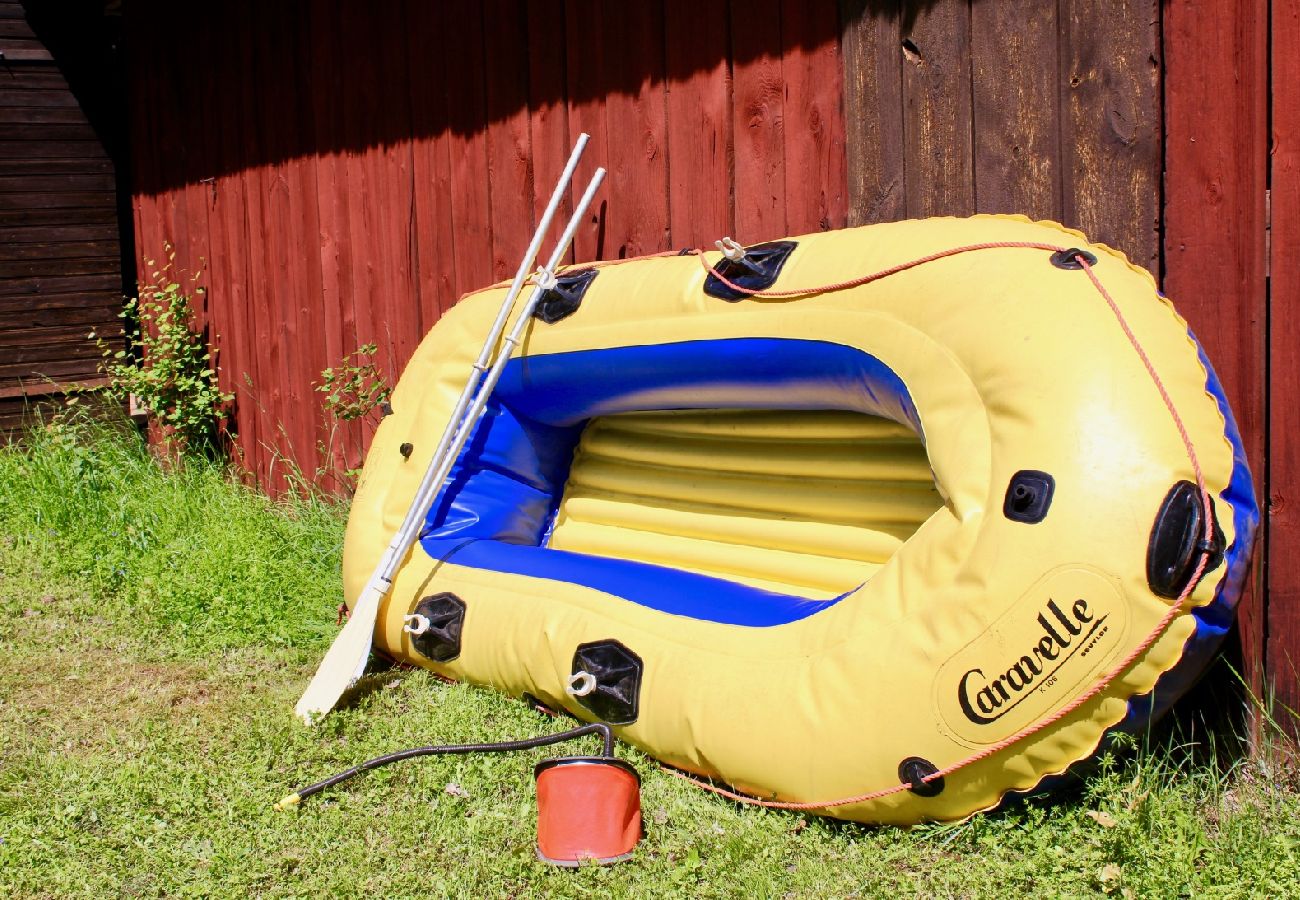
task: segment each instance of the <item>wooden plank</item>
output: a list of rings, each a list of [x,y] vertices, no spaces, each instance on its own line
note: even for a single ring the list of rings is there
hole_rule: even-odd
[[[484,43],[483,22],[476,7],[453,4],[446,9],[446,23],[449,35],[454,36],[445,46],[443,58],[445,68],[444,83],[458,85],[447,93],[449,152],[452,170],[451,191],[452,207],[456,230],[455,252],[458,295],[493,281],[491,198],[489,193],[487,143],[481,130],[486,116]]]
[[[121,281],[119,272],[113,271],[86,275],[60,275],[17,277],[0,280],[0,298],[7,296],[42,295],[56,296],[86,292],[115,291],[120,289]]]
[[[7,228],[52,225],[65,225],[71,222],[83,224],[100,224],[116,222],[117,216],[117,209],[115,205],[111,206],[102,204],[94,207],[68,208],[33,208],[0,210],[0,228]]]
[[[4,55],[5,64],[46,63],[50,63],[54,61],[51,53],[39,41],[25,41],[21,39],[4,39],[0,44],[0,50]]]
[[[230,426],[236,432],[244,464],[257,473],[263,454],[259,428],[261,415],[248,385],[257,370],[256,363],[258,317],[251,295],[250,234],[247,191],[250,182],[244,172],[253,139],[245,137],[253,127],[251,112],[245,102],[245,94],[222,83],[222,79],[210,78],[206,106],[216,127],[208,140],[220,175],[215,175],[209,217],[209,238],[212,249],[209,291],[214,304],[220,307],[221,333],[216,345],[220,387],[235,394]],[[224,43],[221,59],[230,72],[247,72],[252,60],[252,36],[243,28],[221,29]],[[243,7],[237,5],[229,15],[237,21]]]
[[[259,106],[263,92],[256,79],[239,78],[237,92],[232,92],[231,103],[241,140],[237,190],[242,202],[243,224],[240,265],[244,281],[243,302],[237,313],[245,324],[246,351],[239,378],[243,383],[239,404],[249,411],[248,429],[240,432],[247,463],[263,488],[275,489],[268,477],[269,462],[282,450],[277,444],[278,433],[273,410],[278,411],[277,374],[278,348],[274,323],[269,320],[275,308],[273,297],[267,295],[270,278],[265,249],[259,240],[266,226],[262,205],[268,189],[261,161],[266,158],[265,146],[267,118]],[[230,14],[249,25],[237,38],[237,71],[263,73],[267,51],[256,31],[261,6],[253,0],[243,0]]]
[[[566,81],[566,6],[545,0],[526,0],[526,28],[528,36],[528,62],[529,124],[533,174],[533,220],[539,222],[578,135],[569,129]],[[566,196],[555,216],[551,230],[542,246],[554,247],[572,210],[572,192]],[[567,259],[573,259],[572,248]]]
[[[63,380],[70,378],[93,377],[98,375],[98,362],[94,359],[66,360],[53,360],[40,363],[34,366],[23,363],[10,362],[7,356],[0,363],[0,379],[8,380],[17,379],[39,381],[44,379]]]
[[[0,344],[7,346],[28,345],[37,339],[33,333],[40,332],[66,331],[74,334],[81,340],[87,340],[91,331],[102,336],[109,336],[121,333],[121,320],[117,317],[121,307],[120,301],[115,304],[84,304],[74,307],[46,309],[29,309],[2,311],[3,325],[0,329]]]
[[[355,283],[366,276],[353,270],[367,266],[364,248],[354,251],[353,216],[360,222],[362,197],[353,188],[350,173],[355,162],[349,154],[340,149],[317,158],[319,215],[321,232],[320,257],[322,276],[322,303],[325,315],[324,344],[328,360],[341,360],[359,345]],[[358,102],[348,69],[336,65],[340,54],[344,54],[349,39],[336,7],[319,4],[312,12],[311,78],[317,87],[313,92],[313,121],[317,143],[322,147],[341,148],[347,145],[352,110]],[[442,90],[441,51],[425,44],[426,53],[408,56],[408,82],[435,92]],[[360,465],[363,449],[357,427],[345,425],[329,438],[336,465],[341,471]],[[412,4],[408,40],[423,43],[441,34],[425,25],[425,17],[437,12],[435,4]],[[415,75],[416,60],[439,67],[436,79]],[[424,122],[420,115],[426,107],[412,94],[412,120]],[[412,167],[417,184],[416,197],[421,197],[422,170]],[[421,215],[417,199],[416,216]]]
[[[84,113],[77,106],[47,106],[14,105],[10,106],[0,106],[0,125],[9,126],[26,123],[82,124],[86,121]]]
[[[68,85],[62,72],[56,67],[37,66],[33,67],[6,67],[0,70],[0,100],[9,106],[11,102],[9,95],[29,91],[47,91],[47,100],[58,105],[80,106],[75,97],[68,99]],[[63,98],[58,98],[55,94],[63,94]]]
[[[602,15],[599,41],[608,49],[602,55],[602,83],[607,91],[604,102],[608,174],[598,201],[606,203],[604,257],[609,258],[630,258],[668,249],[668,182],[664,82],[664,23],[661,3],[638,3],[621,6],[617,15]]]
[[[1268,130],[1267,18],[1259,6],[1223,2],[1204,5],[1172,4],[1164,8],[1165,128],[1164,288],[1203,343],[1220,376],[1244,440],[1258,495],[1262,499],[1265,455],[1264,365],[1266,316],[1265,249],[1265,201]],[[1265,654],[1263,597],[1259,589],[1262,566],[1257,565],[1237,616],[1246,681],[1257,696],[1263,696]]]
[[[105,386],[108,382],[107,377],[95,376],[76,380],[60,382],[18,383],[18,385],[0,388],[0,400],[29,399],[33,400],[75,390]]]
[[[0,327],[0,348],[13,348],[39,346],[56,348],[60,346],[94,344],[95,339],[87,336],[92,333],[90,326],[80,323],[64,323],[50,324],[37,321],[5,323],[14,327]],[[111,312],[103,321],[95,324],[94,335],[109,341],[116,341],[123,333],[120,321],[111,321],[112,316]]]
[[[48,142],[95,141],[98,146],[98,136],[87,122],[36,122],[28,121],[6,125],[2,131],[6,142]]]
[[[0,132],[0,160],[25,159],[52,157],[71,159],[103,159],[104,150],[98,141],[92,138],[83,140],[12,140],[9,131]]]
[[[568,130],[575,139],[582,132],[590,134],[590,141],[582,162],[576,172],[571,192],[576,201],[597,166],[606,165],[610,158],[610,145],[602,91],[605,68],[604,57],[606,53],[622,51],[620,45],[606,46],[603,40],[602,20],[609,10],[604,4],[591,4],[567,0],[564,13],[567,69],[566,89]],[[580,261],[608,258],[609,245],[605,235],[611,188],[608,181],[600,196],[595,200],[585,222],[577,230],[573,244],[573,258]]]
[[[58,269],[65,259],[107,258],[117,258],[119,250],[118,240],[112,235],[109,239],[92,241],[32,242],[0,242],[0,261],[10,261],[27,260],[48,262],[51,269]]]
[[[847,224],[856,225],[898,220],[906,217],[902,102],[901,6],[892,3],[882,9],[867,0],[842,0],[840,13],[844,24],[842,44],[848,205]]]
[[[18,16],[8,17],[0,15],[0,39],[16,38],[23,38],[35,41],[36,36],[31,27],[24,18]],[[4,40],[0,40],[0,49],[8,43]]]
[[[1294,551],[1300,544],[1300,443],[1293,438],[1300,432],[1300,360],[1295,339],[1300,333],[1300,275],[1292,261],[1290,251],[1300,240],[1300,8],[1295,4],[1272,3],[1272,70],[1271,235],[1269,351],[1269,426],[1266,482],[1268,486],[1266,657],[1269,681],[1280,709],[1278,719],[1300,737],[1300,724],[1283,710],[1300,710],[1300,555]]]
[[[19,279],[23,280],[39,277],[47,278],[80,275],[115,275],[120,280],[120,259],[116,255],[97,258],[61,260],[56,263],[44,259],[0,261],[0,279]]]
[[[51,343],[31,344],[15,347],[6,347],[3,356],[5,365],[14,365],[23,364],[33,371],[39,370],[46,364],[64,361],[77,362],[92,361],[91,368],[96,369],[102,354],[93,341],[87,340],[83,334],[81,340],[73,343]]]
[[[682,247],[711,247],[713,241],[734,232],[734,184],[731,160],[733,154],[730,81],[728,75],[728,59],[718,52],[719,36],[727,34],[731,24],[724,4],[701,4],[687,0],[665,0],[665,33],[673,37],[666,43],[666,112],[670,246]]]
[[[56,70],[51,78],[34,81],[29,73],[25,72],[16,77],[8,77],[0,71],[0,107],[9,110],[21,110],[25,109],[38,110],[46,109],[55,110],[80,110],[80,106],[61,75]]]
[[[71,241],[118,241],[119,233],[115,225],[106,223],[100,224],[92,223],[84,224],[79,222],[75,224],[62,224],[10,227],[0,226],[0,249],[7,245],[26,243],[41,243]]]
[[[1062,89],[1063,221],[1084,231],[1090,238],[1124,251],[1131,260],[1153,271],[1158,271],[1158,204],[1161,163],[1160,129],[1159,12],[1157,0],[1128,3],[1121,15],[1109,0],[1063,0],[1060,6],[1062,39]]]
[[[490,29],[490,47],[484,47],[487,158],[490,199],[492,262],[492,280],[511,279],[533,234],[533,194],[527,87],[528,71],[528,36],[523,28]],[[481,5],[485,23],[526,21],[526,9],[522,0],[488,0]]]
[[[282,293],[280,297],[285,378],[284,405],[280,412],[293,460],[309,478],[317,466],[316,447],[321,434],[321,403],[312,386],[323,368],[335,362],[326,359],[322,340],[323,326],[318,310],[321,287],[315,158],[295,153],[298,135],[312,132],[309,84],[300,74],[306,71],[309,58],[309,31],[300,27],[301,17],[290,7],[278,9],[273,29],[290,37],[282,43],[275,72],[278,88],[275,98],[282,111],[273,156],[282,162],[276,167],[285,183],[272,207],[284,243],[280,248]],[[388,253],[382,263],[390,276],[389,303],[398,301],[398,271],[409,271],[409,266],[399,254]],[[405,98],[395,110],[390,90],[380,96],[380,116],[400,128],[397,110],[406,108]],[[398,234],[404,234],[403,204],[394,203],[394,213],[385,224]],[[402,11],[393,3],[374,8],[371,14],[385,24]],[[393,79],[386,74],[394,67],[391,53],[374,64],[381,68],[381,79],[391,84]],[[397,182],[409,190],[409,169],[394,171]],[[387,147],[385,156],[390,159],[403,155],[404,147]],[[392,310],[392,327],[400,332],[403,325],[397,310]],[[401,34],[388,23],[384,26],[388,33]]]
[[[355,344],[355,322],[350,294],[351,274],[351,243],[348,237],[348,219],[347,162],[341,153],[333,150],[318,155],[316,160],[319,227],[319,264],[321,272],[321,308],[324,352],[329,360],[340,360]],[[310,36],[309,77],[314,89],[311,93],[313,136],[318,147],[339,148],[344,134],[344,105],[346,69],[337,65],[340,43],[337,9],[318,3],[312,8],[309,18]],[[349,468],[342,444],[345,432],[335,432],[327,439],[334,466],[339,469]],[[408,36],[422,29],[414,23],[414,17],[429,5],[420,4],[412,10],[413,22]],[[418,182],[421,175],[416,169],[414,175]]]
[[[26,324],[45,326],[88,323],[86,321],[112,321],[122,309],[122,295],[103,291],[103,293],[43,294],[38,297],[0,297],[0,311],[3,315],[6,328]]]
[[[291,108],[284,81],[288,58],[279,29],[286,26],[276,5],[257,4],[251,23],[256,32],[253,49],[253,67],[261,75],[251,105],[257,136],[255,150],[259,164],[247,169],[253,191],[249,196],[249,223],[265,237],[250,248],[251,302],[266,320],[256,323],[259,368],[257,389],[262,415],[261,439],[269,456],[296,463],[300,449],[298,421],[290,402],[294,387],[291,358],[294,297],[292,293],[288,198],[291,188],[277,145],[283,140],[284,115]],[[266,485],[273,495],[288,488],[285,469],[271,469]]]
[[[113,175],[114,169],[112,161],[106,157],[71,159],[61,159],[43,156],[29,157],[30,158],[0,160],[0,176],[6,177],[15,176],[68,175]]]
[[[755,3],[731,5],[731,26],[733,61],[733,101],[732,106],[735,182],[735,237],[743,243],[754,243],[779,237],[787,233],[785,212],[787,207],[784,150],[784,85],[781,66],[781,33],[780,0],[761,0]]]
[[[841,101],[843,92],[839,37],[838,0],[782,0],[782,71],[786,92],[784,107],[783,150],[786,185],[786,230],[794,235],[842,227],[846,224],[847,194],[844,122]]]
[[[411,99],[412,168],[415,185],[414,200],[416,236],[415,265],[421,332],[426,332],[458,298],[455,249],[457,238],[452,206],[452,171],[445,78],[440,42],[433,53],[427,52],[430,41],[439,42],[455,39],[445,31],[442,6],[416,3],[407,11],[411,18],[407,45],[408,81]]]
[[[968,215],[974,212],[974,193],[969,26],[968,8],[965,4],[943,3],[916,10],[914,19],[902,31],[906,208],[909,218],[941,215]]]
[[[0,193],[0,210],[21,210],[33,207],[49,209],[62,208],[79,208],[101,206],[116,206],[115,193],[111,191],[97,192],[74,191],[68,192]]]
[[[975,207],[981,213],[1022,213],[1034,219],[1061,220],[1061,192],[1057,9],[1054,4],[1027,4],[1013,0],[985,0],[971,4],[971,54],[973,105]]]

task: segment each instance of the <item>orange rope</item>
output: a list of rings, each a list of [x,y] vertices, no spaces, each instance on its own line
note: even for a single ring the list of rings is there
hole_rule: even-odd
[[[1048,717],[960,761],[922,778],[922,782],[929,782],[953,774],[1051,726],[1089,702],[1104,690],[1154,644],[1179,614],[1206,570],[1211,551],[1203,549],[1194,573],[1176,600],[1145,639],[1088,690]],[[1184,423],[1153,364],[1116,303],[1084,257],[1077,254],[1076,259],[1108,306],[1156,387],[1177,429],[1194,472],[1205,511],[1204,547],[1208,547],[1213,540],[1212,504],[1196,451]],[[850,797],[824,801],[794,802],[766,800],[705,783],[686,773],[669,769],[672,774],[706,790],[745,804],[788,810],[808,810],[844,806],[877,800],[911,788],[912,783],[905,783]],[[1016,243],[972,245],[941,252],[854,281],[801,292],[744,292],[761,296],[792,296],[799,293],[816,293],[858,285],[930,261],[970,250],[1012,246],[1029,247],[1057,252],[1063,248],[1046,245]]]
[[[768,298],[785,298],[832,292],[858,287],[925,264],[967,252],[994,249],[1032,249],[1057,252],[1067,249],[1060,246],[1035,242],[986,242],[945,249],[929,255],[893,266],[855,279],[815,287],[781,291],[749,289],[736,284],[729,280],[705,260],[704,251],[695,251],[706,271],[730,289],[751,297]]]

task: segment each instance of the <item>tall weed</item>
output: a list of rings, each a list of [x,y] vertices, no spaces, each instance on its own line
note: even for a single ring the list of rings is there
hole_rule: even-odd
[[[341,598],[340,563],[345,511],[336,500],[313,494],[289,495],[275,502],[236,480],[225,465],[193,455],[166,473],[126,422],[77,413],[74,409],[35,427],[23,443],[0,450],[0,539],[49,579],[74,580],[97,596],[135,618],[137,626],[163,633],[193,649],[263,644],[306,646],[322,645],[333,630],[333,611]]]

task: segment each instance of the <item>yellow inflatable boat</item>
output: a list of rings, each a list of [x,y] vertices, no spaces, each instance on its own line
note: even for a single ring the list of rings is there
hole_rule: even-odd
[[[902,823],[967,816],[1091,756],[1109,729],[1140,729],[1199,675],[1230,624],[1259,518],[1240,440],[1216,377],[1188,329],[1145,272],[1072,230],[1009,216],[903,222],[804,236],[750,248],[742,260],[687,254],[570,268],[547,293],[380,609],[374,643],[393,657],[616,726],[617,735],[677,769],[729,786],[736,796],[865,822]],[[365,464],[348,527],[344,567],[348,599],[355,599],[402,520],[505,290],[497,286],[466,297],[427,335],[400,380]]]

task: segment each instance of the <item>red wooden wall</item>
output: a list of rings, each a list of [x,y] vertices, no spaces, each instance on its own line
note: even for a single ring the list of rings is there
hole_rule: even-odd
[[[1244,0],[1177,0],[1164,7],[1166,158],[1164,225],[1165,288],[1204,345],[1221,378],[1244,440],[1263,514],[1251,582],[1237,617],[1246,680],[1255,696],[1277,695],[1290,709],[1300,709],[1295,662],[1300,656],[1300,566],[1293,547],[1295,523],[1285,507],[1300,478],[1293,434],[1298,382],[1293,346],[1299,329],[1294,267],[1286,257],[1286,240],[1300,226],[1294,156],[1300,135],[1300,95],[1296,88],[1294,4],[1276,3],[1271,62],[1269,6]],[[1269,237],[1270,169],[1275,217],[1271,245]],[[1283,717],[1293,730],[1297,721]]]
[[[1269,523],[1266,576],[1267,607],[1257,604],[1256,609],[1267,613],[1264,623],[1265,655],[1271,687],[1282,710],[1300,712],[1300,552],[1300,456],[1300,306],[1300,271],[1290,251],[1300,244],[1300,3],[1272,3],[1270,92],[1271,100],[1271,134],[1261,136],[1268,141],[1271,208],[1271,249],[1268,340],[1269,438],[1266,446]],[[1300,733],[1293,718],[1290,726]]]
[[[728,233],[748,242],[846,224],[846,196],[838,10],[835,0],[700,4],[678,0],[624,4],[499,0],[483,3],[345,2],[181,4],[139,0],[127,10],[136,162],[135,224],[140,262],[175,244],[179,266],[205,272],[207,318],[225,387],[238,395],[232,423],[249,468],[274,488],[283,476],[282,459],[295,460],[309,476],[316,465],[358,465],[363,434],[327,424],[312,382],[361,343],[376,342],[384,370],[395,377],[430,324],[464,292],[512,274],[578,132],[593,135],[578,181],[599,164],[610,170],[595,213],[575,241],[576,259],[613,258],[708,243]]]

